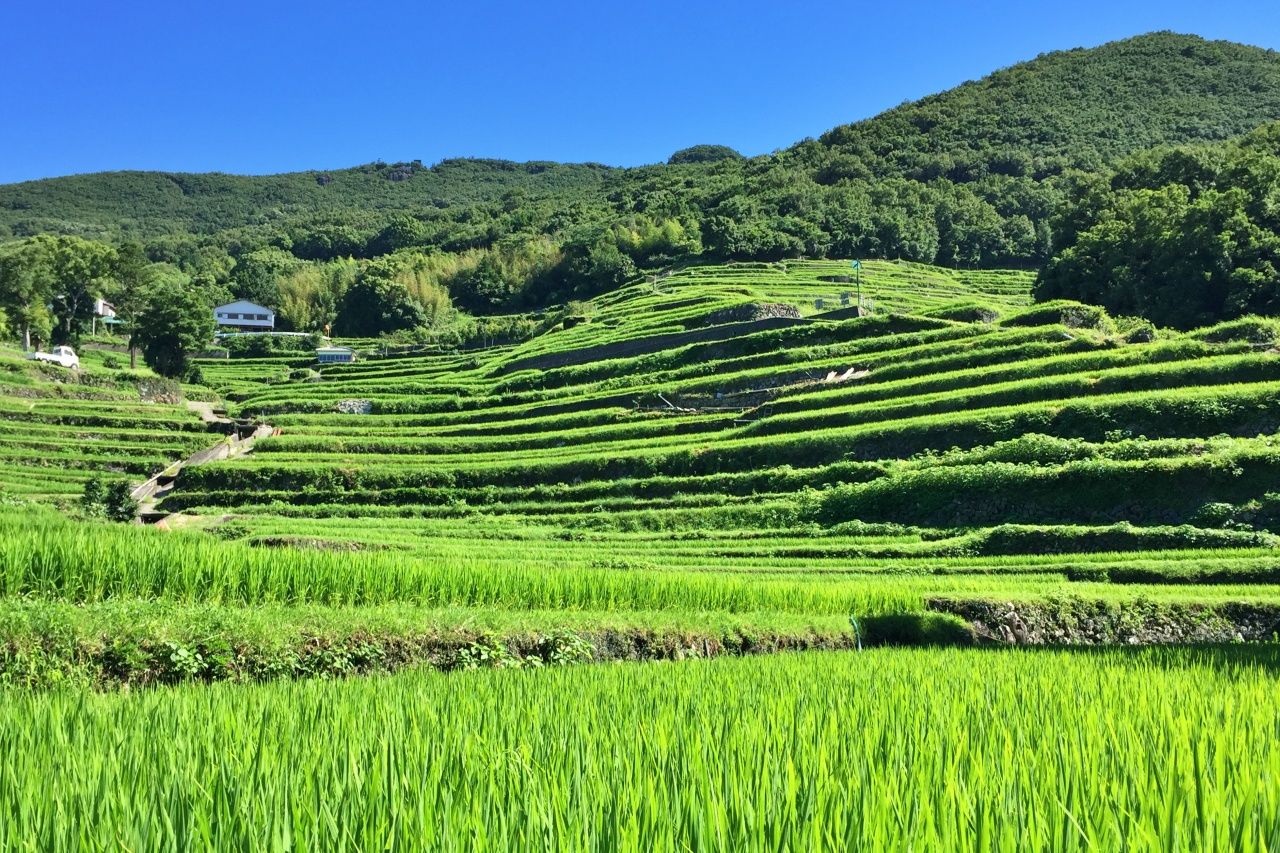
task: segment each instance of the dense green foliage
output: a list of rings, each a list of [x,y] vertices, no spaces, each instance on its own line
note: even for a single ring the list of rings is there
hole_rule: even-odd
[[[157,288],[136,320],[137,329],[133,335],[149,366],[164,377],[180,377],[186,375],[192,355],[204,349],[212,338],[215,326],[211,304],[200,293],[189,286],[175,284]]]
[[[94,477],[85,482],[81,505],[86,515],[118,522],[130,522],[135,519],[139,502],[132,497],[132,487],[127,480],[114,480],[107,482],[98,477]]]
[[[0,254],[0,303],[24,340],[28,345],[32,338],[48,341],[50,334],[58,342],[76,341],[93,316],[94,300],[102,295],[117,266],[117,253],[109,246],[72,236],[40,235],[15,245],[6,246]]]
[[[1144,316],[1161,325],[1187,328],[1251,314],[1280,313],[1280,216],[1275,201],[1280,193],[1280,124],[1270,124],[1238,141],[1212,146],[1160,149],[1125,160],[1111,174],[1082,181],[1070,205],[1063,212],[1057,230],[1057,251],[1041,274],[1036,293],[1042,298],[1065,298],[1105,305],[1110,311]]]
[[[689,146],[674,153],[667,161],[668,165],[692,164],[717,162],[723,160],[738,160],[743,159],[741,154],[728,146],[709,144]]]

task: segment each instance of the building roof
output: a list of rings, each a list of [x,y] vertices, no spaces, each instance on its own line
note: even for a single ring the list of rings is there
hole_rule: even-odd
[[[353,352],[352,347],[338,346],[324,346],[316,348],[316,353],[349,353]]]
[[[247,300],[237,300],[230,303],[219,305],[214,308],[215,313],[221,311],[228,310],[236,312],[240,312],[267,313],[274,314],[272,309],[251,302]]]

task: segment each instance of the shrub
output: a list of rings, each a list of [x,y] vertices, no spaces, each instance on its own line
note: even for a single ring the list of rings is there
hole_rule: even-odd
[[[319,336],[314,334],[305,336],[256,334],[223,338],[221,343],[231,358],[261,358],[294,353],[309,353],[319,346],[321,341]]]
[[[1058,324],[1075,329],[1087,329],[1109,334],[1115,332],[1115,322],[1102,307],[1065,300],[1057,300],[1038,305],[1026,311],[1014,315],[1003,320],[1002,325],[1012,327],[1044,326]]]
[[[1116,334],[1127,343],[1152,343],[1160,337],[1159,329],[1150,321],[1139,317],[1118,317],[1114,319]]]
[[[94,477],[86,481],[81,499],[81,505],[85,513],[93,517],[104,518],[111,521],[124,522],[132,521],[137,515],[138,503],[132,496],[132,488],[129,482],[124,480],[113,480],[105,483],[101,477]]]
[[[993,323],[1001,318],[1001,311],[989,305],[975,302],[954,302],[921,312],[921,316],[963,322]]]

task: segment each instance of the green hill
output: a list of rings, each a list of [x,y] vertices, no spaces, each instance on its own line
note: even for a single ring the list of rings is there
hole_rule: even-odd
[[[636,263],[661,265],[682,254],[724,259],[848,256],[903,258],[952,266],[1025,266],[1041,264],[1050,254],[1051,218],[1070,184],[1064,169],[1096,170],[1115,157],[1153,145],[1228,138],[1280,117],[1280,56],[1269,50],[1169,33],[1156,33],[1092,48],[1051,53],[774,153],[744,160],[722,146],[702,145],[674,153],[669,164],[632,168],[458,159],[427,168],[411,163],[261,177],[110,172],[0,186],[0,238],[55,230],[112,240],[196,233],[237,255],[265,244],[294,248],[307,260],[344,256],[370,257],[405,248],[453,252],[545,237],[560,245],[605,231],[641,233],[670,221],[699,238],[637,255]],[[385,229],[404,214],[421,222],[407,239],[387,241]],[[348,229],[318,250],[310,235],[336,226]],[[180,254],[163,242],[151,250],[158,260]],[[506,289],[521,290],[531,282],[521,280]]]
[[[1280,115],[1280,52],[1164,31],[1084,49],[1052,52],[943,92],[890,110],[874,118],[834,129],[820,137],[822,145],[863,158],[877,174],[939,175],[962,181],[985,173],[1046,176],[1067,167],[1095,170],[1108,160],[1156,145],[1222,140],[1243,134]]]

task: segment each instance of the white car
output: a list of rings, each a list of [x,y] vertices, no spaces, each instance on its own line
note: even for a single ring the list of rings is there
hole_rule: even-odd
[[[34,360],[56,364],[69,369],[79,369],[80,363],[78,357],[72,348],[67,346],[57,346],[50,352],[39,352],[32,353],[27,357]]]

